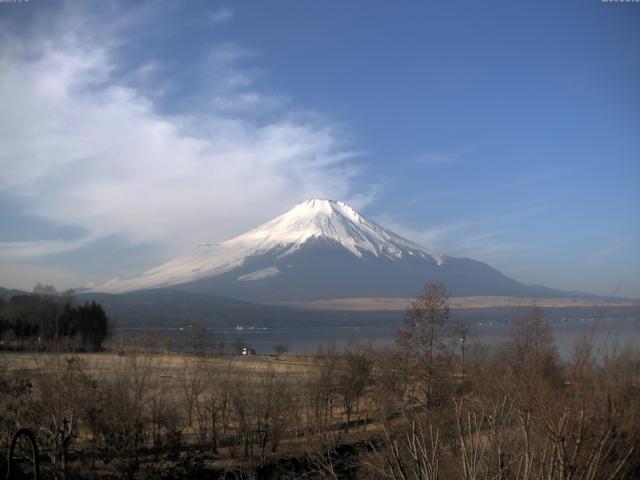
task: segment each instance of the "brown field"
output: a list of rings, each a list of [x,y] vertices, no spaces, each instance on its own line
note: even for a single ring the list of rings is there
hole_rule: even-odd
[[[83,363],[85,372],[93,377],[99,377],[110,374],[124,368],[131,363],[132,354],[148,363],[152,371],[161,373],[164,378],[176,378],[183,372],[185,368],[198,365],[215,368],[221,368],[231,363],[236,371],[246,374],[259,374],[269,370],[285,374],[305,373],[314,369],[313,356],[283,355],[279,357],[273,356],[227,356],[207,357],[181,353],[167,352],[129,352],[123,356],[113,352],[91,353],[52,353],[12,352],[0,351],[0,365],[7,374],[28,374],[40,373],[57,360],[71,358],[79,358]]]
[[[329,347],[315,355],[213,356],[173,353],[133,344],[100,353],[3,351],[0,355],[0,474],[4,476],[10,458],[28,473],[28,445],[24,444],[19,456],[6,456],[14,432],[27,426],[39,444],[41,478],[92,479],[274,479],[473,480],[497,478],[518,480],[583,478],[596,479],[640,478],[640,462],[637,456],[640,440],[640,353],[634,348],[608,350],[590,340],[565,361],[558,356],[553,337],[540,309],[534,309],[515,323],[507,341],[494,348],[465,341],[452,343],[443,322],[415,331],[408,322],[395,348],[352,345],[339,352]],[[466,340],[463,325],[451,325]]]
[[[468,297],[450,297],[449,302],[450,308],[454,309],[520,307],[529,307],[536,306],[550,308],[585,307],[602,307],[606,306],[613,307],[640,307],[640,303],[636,301],[617,301],[610,303],[606,300],[573,298],[527,298],[500,296],[470,296]],[[412,298],[359,297],[352,298],[317,300],[305,302],[287,302],[283,304],[310,309],[343,310],[365,311],[370,310],[404,310],[411,304]]]

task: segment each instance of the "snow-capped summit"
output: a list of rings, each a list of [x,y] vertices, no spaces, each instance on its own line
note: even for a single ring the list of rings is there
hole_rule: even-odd
[[[384,229],[361,215],[350,206],[340,201],[320,199],[311,199],[295,205],[292,209],[270,221],[248,232],[225,243],[246,243],[260,251],[266,251],[274,248],[287,247],[291,252],[310,240],[321,238],[335,242],[360,258],[365,252],[377,256],[397,258],[407,254],[424,256],[429,254],[420,246]]]
[[[512,295],[525,294],[526,287],[485,264],[468,259],[432,255],[426,249],[384,228],[363,216],[347,204],[336,200],[312,199],[298,204],[283,214],[239,236],[220,243],[199,243],[192,252],[129,279],[114,279],[91,289],[95,292],[119,293],[128,291],[169,287],[259,301],[270,301],[368,296],[413,296],[426,281],[444,282],[454,294],[477,295]]]

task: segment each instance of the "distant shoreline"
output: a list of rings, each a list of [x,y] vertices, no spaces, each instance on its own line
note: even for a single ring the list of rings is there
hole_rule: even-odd
[[[450,297],[449,302],[450,308],[455,309],[488,308],[513,307],[514,308],[536,306],[547,308],[596,307],[621,307],[640,308],[640,301],[628,300],[615,300],[609,304],[607,300],[590,298],[544,298],[522,297],[492,296],[471,296],[467,297]],[[282,302],[276,305],[289,306],[315,310],[352,310],[356,311],[379,310],[405,310],[413,299],[409,298],[363,297],[304,301]]]

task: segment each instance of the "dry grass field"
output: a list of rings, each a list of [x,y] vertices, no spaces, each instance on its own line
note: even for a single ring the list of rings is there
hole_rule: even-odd
[[[133,358],[149,365],[149,370],[167,380],[180,378],[185,370],[198,366],[210,368],[223,368],[231,364],[238,373],[244,375],[260,375],[268,370],[290,375],[300,375],[305,374],[317,367],[313,356],[294,355],[270,356],[221,356],[209,357],[173,352],[137,351],[133,349],[123,355],[116,352],[84,353],[15,352],[7,351],[0,351],[0,364],[7,375],[32,375],[45,373],[48,367],[72,358],[78,359],[83,363],[85,372],[94,378],[109,377],[129,366]]]
[[[348,406],[348,417],[337,395],[324,407],[319,404],[326,382],[335,383],[327,374],[327,367],[338,379],[337,364],[342,361],[332,354],[324,359],[313,356],[284,355],[276,356],[203,356],[129,348],[123,351],[94,353],[0,352],[0,372],[10,395],[0,400],[7,409],[0,435],[1,445],[6,446],[11,426],[32,426],[44,452],[55,457],[56,434],[51,425],[70,418],[73,425],[73,441],[69,451],[68,470],[77,473],[91,469],[93,475],[108,478],[151,478],[184,468],[188,473],[183,478],[188,478],[200,471],[209,471],[207,478],[218,478],[219,472],[234,472],[230,478],[244,478],[243,473],[277,460],[283,455],[304,459],[317,454],[322,455],[317,439],[350,439],[347,444],[369,434],[360,429],[341,434],[346,419],[357,424],[366,416],[364,403],[353,413],[362,391],[356,392]],[[106,458],[90,464],[80,461],[84,449],[98,452]],[[53,476],[52,460],[45,456],[43,464]],[[161,470],[143,468],[149,462],[161,464]],[[128,454],[135,452],[135,462]]]
[[[450,308],[455,309],[490,308],[502,308],[506,307],[517,308],[523,308],[537,306],[545,308],[591,307],[639,307],[638,301],[623,301],[619,300],[612,302],[603,299],[581,298],[537,298],[494,296],[471,296],[469,297],[450,297],[449,302]],[[318,300],[303,302],[287,302],[288,305],[312,309],[343,310],[365,311],[370,310],[406,310],[414,299],[410,298],[349,298]]]
[[[90,479],[338,479],[409,480],[462,479],[547,480],[639,478],[640,470],[640,355],[637,349],[605,350],[587,339],[568,360],[560,358],[540,308],[516,320],[508,339],[498,347],[459,341],[466,336],[462,325],[446,325],[446,310],[435,306],[427,318],[422,307],[409,317],[395,347],[350,345],[340,352],[330,348],[311,356],[213,356],[172,353],[133,345],[99,353],[0,351],[0,450],[6,451],[17,428],[28,428],[34,435],[40,449],[41,478]],[[8,455],[0,455],[0,473],[6,468]],[[28,470],[23,454],[13,462]]]

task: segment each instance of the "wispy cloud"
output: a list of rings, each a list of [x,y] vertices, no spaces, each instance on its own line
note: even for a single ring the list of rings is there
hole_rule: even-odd
[[[552,208],[555,197],[547,195],[546,196],[537,198],[523,202],[510,203],[506,208],[506,211],[499,215],[499,219],[504,222],[512,222],[535,216],[542,214]]]
[[[458,162],[466,156],[472,150],[466,149],[460,149],[462,150],[448,151],[428,151],[422,152],[416,155],[411,159],[413,163],[424,166],[437,166],[446,165]]]
[[[223,6],[211,12],[208,17],[211,24],[218,24],[227,22],[231,20],[233,16],[233,10],[225,6]]]
[[[498,190],[509,190],[518,189],[524,187],[528,187],[558,179],[568,172],[567,168],[556,168],[554,169],[541,171],[537,171],[533,169],[526,175],[516,177],[509,181],[495,187]]]
[[[494,225],[489,225],[485,222],[477,221],[462,221],[449,223],[421,229],[412,228],[395,222],[388,216],[377,217],[377,221],[399,234],[423,246],[434,254],[444,254],[452,256],[471,258],[489,263],[494,266],[505,265],[509,259],[512,259],[522,252],[530,251],[534,247],[531,245],[518,243],[508,240],[506,234]]]
[[[592,258],[593,259],[603,260],[609,257],[625,248],[627,242],[621,238],[617,237],[611,239],[610,243],[600,248]]]
[[[435,166],[448,164],[452,163],[456,161],[460,158],[460,155],[456,153],[434,152],[428,152],[417,155],[412,159],[414,163],[425,166]]]
[[[84,237],[77,240],[47,240],[35,241],[13,242],[0,242],[0,260],[13,261],[58,254],[79,249],[89,244],[95,238],[89,237]]]

